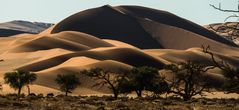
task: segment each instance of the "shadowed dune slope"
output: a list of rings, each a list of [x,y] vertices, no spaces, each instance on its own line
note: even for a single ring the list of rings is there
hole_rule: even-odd
[[[129,48],[115,48],[111,49],[105,49],[101,51],[97,50],[98,51],[84,51],[78,52],[62,55],[45,60],[36,62],[28,65],[23,66],[18,68],[19,70],[38,71],[40,71],[49,68],[59,65],[68,60],[71,58],[76,57],[83,56],[94,59],[99,60],[114,60],[123,63],[133,66],[144,66],[146,65],[155,67],[160,68],[162,68],[164,64],[159,60],[138,50]]]
[[[56,25],[53,29],[51,33],[56,33],[64,31],[78,31],[87,33],[91,35],[96,36],[103,39],[111,39],[121,41],[132,45],[142,49],[172,48],[173,49],[186,49],[194,47],[199,47],[205,42],[210,45],[218,45],[222,44],[235,47],[239,47],[237,45],[230,41],[196,24],[184,19],[170,13],[158,10],[148,8],[133,6],[120,6],[116,7],[106,6],[96,8],[83,11],[69,17],[64,20]],[[169,44],[165,44],[165,39],[171,39]],[[170,28],[172,30],[164,29],[166,28]],[[187,43],[189,45],[183,45]],[[181,46],[175,46],[179,44]],[[182,40],[184,42],[179,42]],[[164,27],[161,26],[164,25]]]
[[[120,7],[115,7],[117,8],[123,12],[127,14],[131,14],[134,16],[136,16],[142,18],[146,18],[151,20],[157,22],[172,26],[184,29],[197,34],[204,36],[213,40],[233,46],[237,46],[231,42],[220,37],[216,34],[212,32],[207,30],[201,26],[196,24],[192,22],[177,16],[171,13],[164,11],[154,9],[150,8],[143,7],[137,6],[118,6]]]
[[[64,20],[55,26],[55,27],[52,32],[53,33],[57,33],[63,31],[78,31],[97,36],[102,39],[111,39],[121,41],[126,43],[131,44],[137,47],[144,48],[161,48],[160,44],[156,41],[147,33],[144,30],[136,20],[125,15],[119,12],[108,6],[103,6],[103,7],[87,10],[76,14]]]
[[[31,52],[41,50],[46,50],[56,48],[60,48],[64,49],[77,51],[78,50],[85,50],[90,49],[90,47],[80,44],[69,41],[63,39],[50,37],[40,37],[40,38],[32,40],[31,42],[28,42],[10,50],[12,52]]]
[[[64,31],[66,32],[62,32],[55,34],[45,36],[41,36],[28,42],[22,44],[18,46],[17,46],[10,50],[12,52],[30,52],[40,50],[46,50],[56,48],[60,48],[73,51],[78,51],[87,50],[92,48],[103,47],[112,47],[113,45],[98,38],[93,36],[78,32]]]
[[[146,31],[152,35],[152,37],[156,39],[164,48],[169,49],[186,49],[194,47],[200,47],[203,45],[210,45],[212,49],[216,50],[220,50],[222,48],[228,48],[228,46],[222,43],[216,41],[217,39],[222,37],[218,37],[214,39],[216,40],[208,39],[207,37],[197,34],[194,33],[190,31],[180,28],[167,25],[153,21],[149,20],[139,20],[142,24]]]
[[[6,36],[4,37],[11,36],[19,34],[28,33],[32,33],[36,34],[39,33],[53,25],[53,24],[46,23],[36,22],[31,22],[19,20],[15,20],[15,21],[6,22],[4,23],[0,23],[0,36]]]
[[[103,40],[98,38],[94,36],[89,35],[84,33],[78,32],[69,31],[66,31],[56,34],[51,35],[51,37],[59,38],[70,41],[81,44],[85,45],[92,48],[103,47],[112,47],[113,45],[107,42],[103,41]]]
[[[27,32],[16,30],[4,29],[0,29],[0,37],[10,36],[24,33],[28,33]]]

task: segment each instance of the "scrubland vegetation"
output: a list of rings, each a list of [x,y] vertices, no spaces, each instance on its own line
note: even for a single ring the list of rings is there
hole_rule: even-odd
[[[7,72],[4,76],[5,83],[10,85],[10,86],[19,92],[16,94],[12,94],[2,95],[0,98],[0,109],[40,109],[44,110],[46,109],[50,110],[81,109],[96,109],[100,110],[109,109],[117,109],[122,110],[135,109],[150,109],[175,110],[173,109],[182,110],[196,110],[207,109],[214,110],[212,109],[239,110],[239,99],[219,99],[193,98],[197,95],[203,95],[204,92],[211,92],[211,89],[225,92],[226,93],[238,93],[239,82],[238,69],[230,67],[226,62],[217,62],[214,58],[214,56],[209,47],[203,47],[205,54],[209,54],[215,65],[213,66],[207,66],[194,61],[188,61],[175,64],[166,65],[163,69],[165,72],[169,72],[173,74],[171,79],[169,81],[157,68],[144,66],[142,67],[135,67],[130,70],[123,73],[117,73],[112,71],[108,71],[100,68],[93,68],[88,70],[80,71],[83,74],[93,78],[97,81],[95,85],[100,87],[107,86],[112,92],[113,96],[69,96],[67,95],[81,84],[78,76],[73,74],[58,74],[55,81],[59,86],[59,89],[66,95],[60,95],[54,96],[54,94],[50,93],[45,96],[42,94],[38,94],[30,93],[30,89],[29,85],[33,83],[37,79],[37,75],[33,72],[21,71],[17,70],[12,72]],[[207,71],[216,67],[222,70],[226,80],[222,86],[218,88],[216,88],[209,84],[205,74]],[[21,90],[23,86],[28,86],[28,95],[21,94]],[[131,94],[136,93],[137,97],[128,97],[127,94]],[[161,97],[162,94],[172,94],[168,97]]]

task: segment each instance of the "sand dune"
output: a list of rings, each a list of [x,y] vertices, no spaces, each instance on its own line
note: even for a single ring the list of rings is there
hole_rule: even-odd
[[[87,57],[98,60],[113,60],[127,64],[133,66],[142,66],[146,65],[155,67],[160,68],[164,65],[161,61],[157,59],[138,50],[130,48],[111,48],[107,49],[107,48],[101,51],[97,50],[97,51],[92,50],[86,51],[77,52],[58,56],[48,59],[32,63],[19,68],[17,69],[23,70],[38,71],[52,67],[59,65],[68,60],[74,57],[84,56]]]
[[[175,27],[181,28],[185,30],[189,31],[193,33],[198,34],[210,39],[223,43],[233,46],[235,46],[236,45],[231,42],[222,38],[215,34],[209,31],[204,29],[203,27],[196,24],[192,22],[177,16],[171,13],[164,11],[149,8],[137,6],[119,6],[115,8],[117,8],[123,12],[127,14],[131,14],[131,16],[136,16],[139,18],[146,18],[156,22],[168,25]]]
[[[54,24],[47,23],[35,22],[31,22],[19,20],[14,20],[16,21],[12,21],[4,23],[0,23],[0,36],[11,36],[24,33],[35,33],[33,34],[39,33],[53,25]]]
[[[0,55],[0,58],[3,59],[4,59],[4,61],[0,63],[0,76],[3,76],[3,73],[9,71],[16,69],[21,66],[29,64],[33,62],[36,62],[47,59],[64,54],[68,54],[72,52],[67,50],[61,49],[59,49],[55,48],[55,49],[40,51],[31,52],[15,53],[10,53],[6,52],[6,53]]]
[[[218,42],[217,40],[220,40],[217,38],[222,38],[220,37],[214,38],[214,40],[211,39],[201,35],[194,33],[190,31],[186,30],[180,28],[167,25],[153,21],[147,20],[140,20],[140,21],[147,32],[151,34],[153,38],[155,38],[162,46],[163,47],[167,49],[186,49],[194,47],[200,47],[203,45],[210,45],[212,49],[216,50],[220,50],[223,46],[223,48],[229,48],[232,46],[229,46],[226,44]],[[169,33],[170,32],[172,33]]]
[[[121,41],[132,45],[137,47],[146,48],[159,48],[161,47],[159,43],[158,43],[147,33],[145,31],[140,25],[137,21],[119,12],[108,6],[104,6],[99,8],[87,10],[76,14],[66,19],[59,23],[53,28],[52,33],[57,33],[63,31],[77,31],[86,33],[92,35],[96,36],[102,39],[111,39]],[[101,27],[103,26],[104,28]]]
[[[113,45],[117,47],[121,47],[130,48],[137,48],[138,50],[138,48],[126,43],[114,40],[108,39],[103,39],[104,41]]]
[[[238,22],[228,22],[224,23],[218,23],[206,25],[204,27],[210,30],[211,31],[216,33],[222,36],[223,37],[227,38],[227,39],[232,41],[238,45],[239,45],[238,28]]]
[[[111,39],[121,41],[143,49],[171,48],[172,49],[186,49],[194,47],[199,47],[204,44],[205,45],[210,45],[216,48],[221,45],[226,45],[234,47],[238,47],[237,45],[230,41],[200,26],[189,21],[176,16],[167,12],[146,8],[142,7],[132,6],[120,6],[116,7],[106,6],[101,7],[87,10],[71,16],[59,23],[53,28],[52,33],[57,33],[63,31],[75,31],[84,32],[98,37],[102,39]],[[102,25],[105,28],[101,28]]]
[[[72,42],[73,41],[68,41],[63,39],[52,37],[42,37],[37,39],[36,39],[30,42],[28,42],[10,50],[10,52],[29,52],[41,50],[46,50],[56,48],[60,48],[69,50],[78,51],[90,49],[90,47],[80,44]]]
[[[12,51],[9,52],[30,52],[40,50],[46,50],[56,48],[60,48],[68,50],[77,51],[87,50],[91,48],[104,47],[110,47],[114,45],[101,40],[100,39],[93,36],[78,32],[69,32],[65,31],[67,32],[63,32],[56,34],[54,34],[46,36],[36,36],[31,42],[27,42],[22,44],[17,46],[10,50]],[[19,42],[18,38],[14,43],[18,41]],[[22,37],[21,40],[23,39]]]
[[[182,50],[164,49],[151,49],[145,50],[143,51],[149,54],[154,55],[158,57],[162,58],[168,61],[173,63],[182,62],[189,61],[187,60],[196,61],[210,66],[214,64],[213,63],[211,60],[211,56],[210,56],[207,54],[203,53],[201,48],[190,48],[192,49]],[[215,55],[215,59],[219,62],[221,61],[221,59],[225,60],[225,62],[226,62],[232,66],[237,67],[239,66],[238,59],[239,61],[239,58],[237,57],[229,56],[225,54],[223,54],[213,51],[214,55]]]
[[[99,91],[105,93],[110,90],[108,90],[105,86],[103,89],[99,90],[100,89],[96,87],[94,88],[91,87],[95,84],[94,79],[91,78],[82,74],[79,72],[85,69],[98,68],[96,67],[102,68],[106,70],[112,71],[120,73],[123,71],[128,71],[128,70],[133,67],[116,61],[108,60],[100,61],[102,62],[96,61],[91,62],[91,64],[85,65],[86,64],[80,65],[82,64],[76,65],[75,63],[77,62],[75,61],[72,62],[72,60],[77,59],[75,58],[74,58],[67,61],[66,61],[68,65],[60,65],[52,68],[37,72],[38,76],[38,81],[34,84],[37,84],[54,88],[57,88],[57,86],[53,79],[55,79],[57,74],[77,74],[75,75],[79,76],[80,80],[82,83],[79,88],[83,88],[88,89],[89,94],[94,94],[94,91]],[[79,59],[82,61],[83,60],[89,60],[89,58],[77,58]],[[71,62],[70,64],[69,66],[69,62]],[[78,61],[77,64],[79,63]],[[71,64],[73,63],[74,65]],[[86,63],[88,63],[87,61]],[[96,63],[93,63],[94,62]],[[90,90],[92,91],[89,91]]]
[[[13,30],[5,29],[0,29],[0,33],[2,33],[0,36],[1,37],[3,37],[15,35],[25,33],[24,31]]]
[[[92,48],[103,47],[109,47],[113,46],[113,45],[107,42],[105,42],[98,38],[87,34],[78,32],[64,31],[65,32],[60,32],[62,33],[52,35],[51,37],[59,38],[70,41],[81,44],[85,45]]]
[[[79,73],[81,70],[99,67],[119,73],[131,69],[132,67],[147,66],[155,67],[160,69],[167,64],[180,62],[190,60],[197,61],[207,65],[213,65],[210,56],[203,53],[200,45],[210,45],[215,55],[217,60],[223,59],[229,64],[234,67],[239,67],[239,49],[237,45],[230,41],[218,35],[213,33],[202,27],[185,19],[179,17],[170,13],[163,11],[141,7],[133,6],[120,6],[116,7],[106,6],[96,8],[83,11],[69,17],[57,24],[38,34],[22,34],[14,36],[0,38],[0,58],[5,61],[0,62],[0,81],[2,81],[4,73],[15,69],[31,71],[38,73],[38,78],[32,90],[43,89],[47,89],[57,93],[58,92],[58,88],[54,80],[57,74],[74,74],[78,75],[82,83],[82,85],[74,91],[74,94],[96,94],[109,93],[109,90],[105,87],[102,89],[90,87],[95,83],[95,80],[91,78]],[[208,77],[212,79],[210,83],[217,85],[219,85],[225,80],[220,70],[216,68],[207,73]]]

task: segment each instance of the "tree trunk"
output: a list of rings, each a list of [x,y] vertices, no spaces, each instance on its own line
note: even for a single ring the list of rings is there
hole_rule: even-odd
[[[105,79],[110,86],[111,90],[112,89],[114,96],[115,99],[119,98],[118,97],[118,91],[114,86],[109,80]]]
[[[189,96],[185,95],[184,97],[183,95],[183,100],[186,101],[190,100],[192,98]]]
[[[136,91],[138,97],[142,97],[142,92],[143,91],[140,90]]]
[[[65,94],[65,96],[68,96],[68,91],[66,91]]]
[[[28,91],[28,95],[30,95],[30,87],[31,86],[27,85]]]
[[[118,92],[116,91],[114,91],[114,98],[117,99],[118,97]]]
[[[18,99],[20,99],[21,91],[22,87],[19,87],[18,90]]]

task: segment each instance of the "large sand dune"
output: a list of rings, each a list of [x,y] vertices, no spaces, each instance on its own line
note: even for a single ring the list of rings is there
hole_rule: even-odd
[[[91,9],[73,15],[59,23],[54,27],[51,33],[57,33],[63,31],[78,31],[87,33],[98,37],[104,39],[109,39],[118,40],[123,42],[128,43],[134,46],[145,49],[159,48],[186,49],[202,45],[202,43],[207,44],[217,44],[216,42],[227,45],[238,47],[237,45],[230,41],[225,39],[210,31],[198,25],[176,16],[167,12],[146,8],[142,7],[130,6],[120,6],[118,7],[104,6],[99,8]],[[103,26],[105,28],[100,28]],[[193,40],[195,42],[190,42]],[[167,40],[170,39],[170,41]]]
[[[161,69],[166,64],[174,63],[191,60],[200,62],[209,66],[213,65],[209,55],[204,54],[200,48],[203,45],[210,45],[214,53],[217,60],[221,59],[221,58],[228,62],[228,64],[234,67],[239,67],[239,49],[237,45],[230,41],[194,23],[167,12],[142,7],[132,6],[120,6],[118,7],[105,6],[97,8],[91,9],[80,12],[67,18],[61,22],[39,34],[22,34],[14,36],[0,38],[0,58],[5,61],[0,62],[0,79],[2,82],[4,73],[15,69],[31,71],[38,73],[38,78],[35,83],[34,90],[38,88],[45,93],[50,91],[44,91],[44,88],[52,88],[52,92],[59,92],[56,84],[54,80],[57,74],[70,74],[72,73],[78,75],[82,83],[82,84],[73,94],[90,94],[107,93],[110,91],[105,87],[102,89],[94,88],[90,87],[95,83],[93,79],[79,73],[84,69],[96,68],[99,67],[119,73],[129,70],[133,67],[144,66],[151,66]],[[215,69],[208,73],[208,77],[212,79],[211,83],[218,86],[224,79],[219,70]]]

